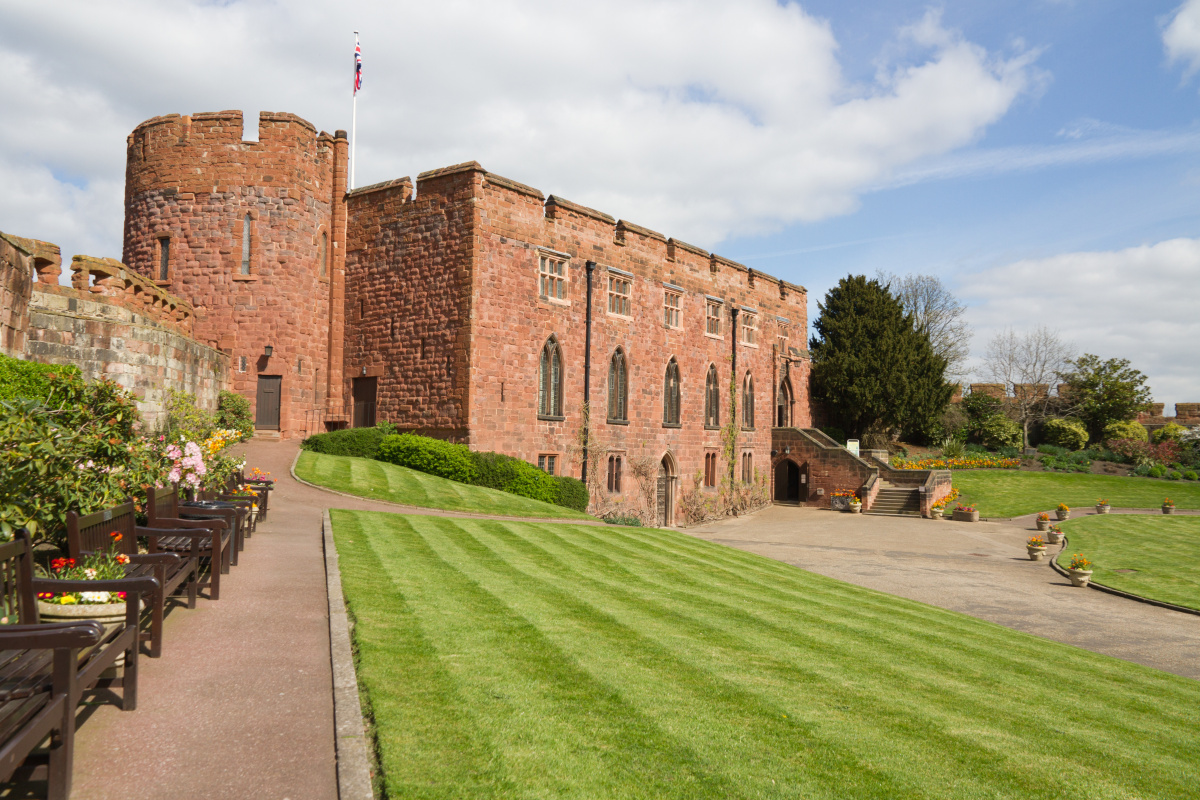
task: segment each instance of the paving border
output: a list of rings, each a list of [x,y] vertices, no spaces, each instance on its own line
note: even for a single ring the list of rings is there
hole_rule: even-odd
[[[595,525],[605,526],[609,524],[601,520],[584,520],[564,518],[518,517],[503,515],[493,515],[416,506],[338,491],[299,478],[295,472],[295,467],[303,450],[299,450],[293,460],[289,469],[291,477],[300,484],[329,494],[363,501],[379,503],[401,509],[398,513],[404,513],[412,515],[456,517],[520,522],[566,524]]]
[[[1104,585],[1091,580],[1086,586],[1105,593],[1178,612],[1200,616],[1200,610],[1176,605],[1127,592]],[[1064,577],[1070,577],[1067,571],[1057,563],[1057,558],[1066,550],[1068,539],[1064,534],[1062,546],[1058,554],[1049,559],[1050,567]]]
[[[327,586],[333,689],[336,763],[339,800],[374,800],[371,773],[370,745],[363,718],[351,643],[349,617],[344,603],[337,552],[334,544],[329,509],[322,509],[322,524]]]

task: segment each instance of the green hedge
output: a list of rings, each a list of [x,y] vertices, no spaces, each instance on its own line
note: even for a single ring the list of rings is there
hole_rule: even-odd
[[[1103,437],[1105,441],[1121,439],[1131,439],[1143,442],[1149,442],[1149,434],[1143,425],[1134,420],[1109,422],[1104,428]]]
[[[441,440],[405,433],[407,434],[385,436],[380,443],[376,459],[463,483],[474,484],[479,474],[472,460],[470,448]]]
[[[354,428],[328,432],[307,437],[301,444],[301,449],[332,455],[360,457],[376,459],[382,439],[394,430],[390,427],[377,427],[367,428]]]
[[[556,504],[567,508],[586,513],[589,501],[588,492],[583,482],[578,479],[567,476],[557,476],[553,478],[558,485],[558,497]]]
[[[22,398],[45,400],[49,397],[51,384],[49,378],[54,375],[63,376],[79,376],[80,370],[73,365],[61,365],[43,364],[21,360],[0,354],[0,401]]]

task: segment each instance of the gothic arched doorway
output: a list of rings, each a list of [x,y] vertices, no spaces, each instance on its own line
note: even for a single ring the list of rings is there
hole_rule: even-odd
[[[808,489],[809,467],[807,463],[800,465],[788,458],[783,458],[776,464],[774,472],[774,501],[781,503],[802,503],[807,502],[809,494]]]
[[[792,411],[793,395],[789,380],[786,376],[779,384],[776,395],[776,401],[775,426],[780,428],[792,426]]]
[[[658,476],[657,499],[657,517],[658,525],[662,527],[669,527],[674,525],[674,500],[677,475],[673,457],[668,451],[661,460]]]

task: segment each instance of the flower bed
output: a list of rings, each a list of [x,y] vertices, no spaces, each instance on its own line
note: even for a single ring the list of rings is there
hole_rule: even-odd
[[[928,458],[916,460],[897,459],[893,464],[894,468],[909,470],[945,469],[954,470],[981,469],[1017,469],[1021,463],[1020,459],[1003,457],[991,455],[970,455],[956,458]]]

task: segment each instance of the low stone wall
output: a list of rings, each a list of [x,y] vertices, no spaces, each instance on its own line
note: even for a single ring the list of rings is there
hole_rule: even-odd
[[[828,436],[816,429],[776,428],[772,432],[772,478],[771,497],[775,496],[774,476],[776,467],[781,461],[790,460],[802,468],[807,464],[809,472],[809,498],[806,505],[830,508],[830,498],[835,491],[860,491],[871,477],[879,477],[879,468],[852,454]],[[864,510],[870,508],[878,491],[878,480],[864,498]],[[815,493],[819,488],[824,490],[820,497]]]
[[[62,262],[57,245],[0,233],[0,351],[14,357],[50,364],[70,364],[78,367],[87,380],[110,379],[137,395],[145,424],[151,429],[159,424],[169,388],[194,393],[201,408],[215,410],[219,393],[228,384],[229,356],[192,338],[193,307],[113,260],[75,256],[71,264],[71,287],[58,285]]]
[[[175,328],[130,309],[112,298],[71,288],[38,284],[32,293],[25,350],[27,359],[43,363],[76,365],[88,381],[106,377],[139,396],[138,406],[147,427],[159,425],[168,388],[195,393],[200,408],[215,410],[219,392],[226,384],[229,362],[227,355],[194,340]]]

